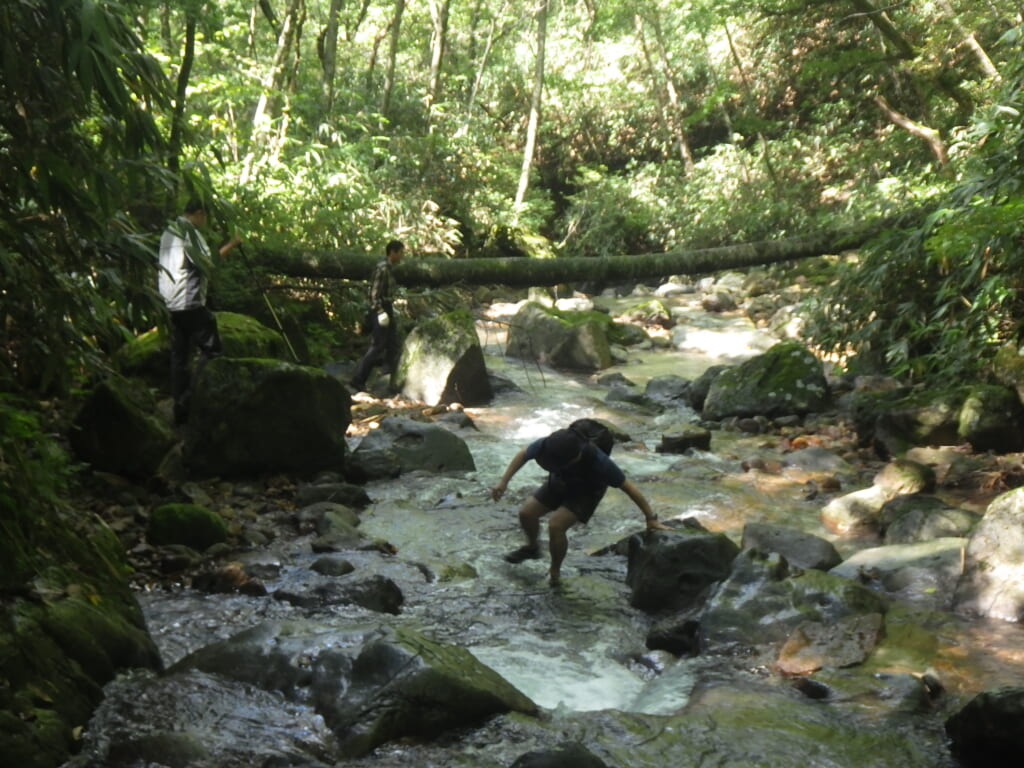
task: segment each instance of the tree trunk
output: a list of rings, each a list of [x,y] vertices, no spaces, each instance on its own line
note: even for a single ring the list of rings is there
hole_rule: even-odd
[[[540,118],[544,81],[544,75],[548,6],[548,0],[538,0],[536,15],[537,19],[537,48],[535,62],[533,90],[531,97],[530,111],[520,177],[515,200],[517,211],[524,202],[529,183],[529,178],[533,163]]]
[[[922,139],[928,145],[935,157],[940,167],[945,166],[948,161],[948,156],[945,144],[937,130],[917,122],[904,115],[891,107],[884,97],[876,94],[874,101],[888,118],[895,124],[901,127],[912,135]]]
[[[334,97],[334,84],[336,71],[339,27],[339,16],[344,0],[331,0],[328,15],[327,23],[323,32],[322,45],[320,46],[323,77],[322,87],[323,115],[325,119],[329,117],[333,109]]]
[[[455,285],[503,285],[513,287],[549,286],[565,282],[626,283],[646,279],[661,279],[674,274],[695,275],[801,259],[856,248],[881,231],[896,225],[895,219],[881,219],[856,227],[798,238],[724,246],[707,249],[603,258],[558,258],[554,259],[500,258],[462,259],[408,258],[395,268],[396,279],[404,286],[443,287]],[[375,256],[334,252],[275,251],[256,249],[256,258],[260,265],[274,272],[294,277],[368,280],[378,260]]]
[[[441,85],[441,74],[447,41],[450,0],[430,0],[431,30],[431,61],[427,97],[427,117],[429,122],[433,108],[440,95]]]
[[[634,16],[634,27],[651,78],[652,88],[669,141],[677,146],[686,175],[692,174],[695,163],[683,125],[683,112],[675,85],[675,74],[670,63],[659,22],[656,17],[652,19],[664,83],[659,83],[658,68],[650,52],[645,32],[645,18],[637,12]]]
[[[176,83],[175,98],[168,144],[168,169],[174,174],[178,174],[180,167],[180,157],[183,139],[187,90],[195,55],[195,41],[197,21],[195,15],[189,14],[186,20],[186,35],[184,52]]]
[[[273,140],[271,111],[272,103],[283,88],[288,74],[287,63],[295,34],[300,10],[303,6],[303,0],[290,0],[284,23],[278,38],[278,43],[274,59],[263,81],[263,90],[253,115],[250,145],[239,179],[240,185],[244,186],[251,179]]]
[[[390,26],[390,45],[381,105],[381,113],[386,119],[390,117],[391,102],[395,81],[395,74],[402,17],[406,7],[406,0],[395,0],[394,11]]]

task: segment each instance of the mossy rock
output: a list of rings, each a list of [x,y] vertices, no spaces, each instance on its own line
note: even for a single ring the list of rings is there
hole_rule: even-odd
[[[406,337],[399,363],[392,384],[406,396],[432,405],[458,402],[468,406],[476,406],[488,404],[493,396],[481,347],[476,332],[475,321],[469,310],[457,310],[421,323]]]
[[[169,426],[157,414],[156,401],[149,389],[142,385],[117,376],[111,376],[98,383],[87,396],[76,418],[74,428],[69,435],[69,441],[79,458],[96,469],[135,478],[146,479],[155,474],[164,458],[175,442],[175,437]]]
[[[225,356],[236,358],[251,357],[255,358],[292,359],[287,343],[281,334],[249,316],[231,312],[216,312],[216,316]],[[123,374],[142,377],[148,382],[164,387],[169,386],[170,352],[168,333],[161,327],[142,334],[121,348],[113,358]]]
[[[777,344],[764,353],[733,367],[723,370],[712,382],[703,406],[703,417],[711,421],[732,417],[803,415],[824,410],[830,404],[830,394],[820,361],[800,342],[790,341]]]
[[[214,544],[225,541],[228,536],[228,527],[224,520],[215,512],[200,505],[181,503],[183,504],[169,504],[159,507],[152,512],[147,530],[147,539],[149,543],[157,546],[178,544],[188,546],[199,551],[203,551]]]

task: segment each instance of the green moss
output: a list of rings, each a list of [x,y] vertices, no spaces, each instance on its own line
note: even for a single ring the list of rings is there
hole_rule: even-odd
[[[188,504],[169,504],[157,508],[152,513],[147,531],[147,540],[154,546],[180,544],[201,551],[217,543],[225,541],[228,536],[228,526],[218,514],[200,505]]]

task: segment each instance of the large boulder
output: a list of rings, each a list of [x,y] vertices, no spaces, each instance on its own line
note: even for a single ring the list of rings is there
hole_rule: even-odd
[[[361,758],[382,743],[406,738],[431,740],[449,731],[480,723],[497,714],[513,711],[536,715],[537,705],[463,648],[437,642],[408,629],[376,627],[336,627],[295,622],[263,624],[191,654],[168,671],[171,676],[194,670],[243,682],[262,690],[280,691],[287,699],[311,705],[338,738],[341,755]],[[165,728],[188,729],[189,722],[174,722]]]
[[[793,569],[777,554],[766,554],[756,550],[744,550],[735,560],[730,574],[716,590],[700,618],[701,650],[712,652],[747,653],[763,649],[778,650],[799,629],[805,637],[823,634],[816,630],[852,617],[886,613],[885,600],[858,582],[812,569],[805,570]]]
[[[649,531],[630,537],[626,582],[631,589],[630,605],[650,613],[686,610],[700,603],[713,585],[727,577],[733,560],[740,549],[725,534],[712,533],[696,526],[669,531]]]
[[[957,586],[954,605],[957,611],[974,616],[982,616],[1018,622],[1024,619],[1024,487],[1003,494],[991,502],[970,538],[965,554],[964,571]]]
[[[1024,714],[1024,687],[1007,687],[1000,689],[982,692],[946,721],[945,728],[952,742],[952,751],[967,768],[983,768],[1015,765],[1019,763],[1024,750],[1024,731],[1020,727]]]
[[[78,458],[87,463],[94,469],[142,480],[155,476],[162,461],[175,442],[175,436],[169,425],[157,415],[155,399],[148,389],[118,376],[110,376],[99,382],[89,393],[77,414],[68,438]]]
[[[510,322],[506,352],[510,356],[545,363],[555,368],[569,370],[597,371],[608,367],[613,363],[608,335],[610,318],[595,312],[562,312],[546,308],[535,302],[528,302],[522,306]]]
[[[347,463],[348,476],[359,482],[396,477],[407,472],[419,470],[437,473],[475,470],[475,463],[469,449],[464,440],[442,427],[401,417],[391,417],[381,420],[379,428],[368,433],[353,452]]]
[[[407,397],[432,405],[458,403],[469,406],[485,405],[491,401],[493,394],[473,318],[468,311],[461,310],[422,322],[407,336],[392,384]]]
[[[288,345],[281,333],[268,327],[250,316],[231,312],[216,312],[216,316],[224,353],[226,357],[243,358],[247,357],[292,360]],[[170,346],[166,331],[163,327],[143,333],[119,349],[113,358],[120,371],[127,375],[140,377],[164,390],[170,385]]]
[[[972,511],[950,505],[937,497],[916,493],[896,497],[883,505],[880,514],[886,544],[903,544],[927,541],[947,537],[967,537],[980,517]]]
[[[777,344],[764,353],[723,371],[714,379],[704,401],[702,414],[705,419],[715,421],[730,417],[803,415],[824,410],[830,403],[829,389],[819,360],[800,342],[788,341]]]
[[[920,605],[939,610],[949,610],[955,588],[960,575],[961,561],[966,539],[951,537],[907,544],[896,544],[859,550],[829,572],[834,575],[878,585],[889,593]]]
[[[199,378],[192,400],[183,451],[184,462],[193,476],[243,476],[280,472],[307,472],[343,468],[346,448],[345,435],[349,423],[351,402],[348,392],[340,382],[322,370],[279,361],[263,359],[234,359],[223,357],[210,361]]]

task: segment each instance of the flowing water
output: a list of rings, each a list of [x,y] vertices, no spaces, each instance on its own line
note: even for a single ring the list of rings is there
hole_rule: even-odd
[[[624,557],[599,552],[644,527],[642,516],[623,493],[611,489],[589,525],[572,529],[561,589],[547,586],[545,559],[511,566],[501,556],[521,543],[515,510],[543,477],[532,464],[516,475],[500,504],[490,501],[489,490],[522,445],[582,416],[609,420],[631,437],[612,454],[664,519],[691,518],[738,541],[745,522],[764,521],[790,525],[830,539],[845,556],[865,544],[828,535],[819,522],[821,499],[808,498],[802,475],[783,472],[768,476],[743,471],[741,460],[775,447],[773,437],[715,433],[711,452],[681,456],[654,450],[667,427],[696,418],[684,408],[662,414],[606,400],[608,390],[588,376],[567,375],[502,357],[503,324],[495,320],[480,325],[489,369],[519,385],[519,391],[502,393],[490,407],[469,410],[477,428],[460,430],[475,459],[476,472],[449,476],[414,473],[366,487],[373,503],[363,514],[361,530],[398,548],[394,557],[371,551],[345,554],[360,574],[380,573],[400,584],[406,600],[398,617],[345,606],[317,616],[269,597],[207,595],[187,589],[159,590],[139,594],[148,624],[168,666],[189,653],[268,619],[289,618],[319,623],[324,633],[343,622],[366,621],[413,627],[436,639],[465,647],[545,709],[542,719],[504,716],[479,727],[425,744],[387,744],[366,758],[334,762],[330,735],[317,714],[273,696],[241,695],[237,686],[196,674],[165,681],[147,673],[128,675],[108,687],[107,700],[89,730],[90,755],[101,754],[105,734],[171,718],[210,744],[220,743],[220,765],[300,765],[293,755],[307,755],[311,764],[373,766],[509,766],[519,753],[578,740],[619,768],[678,766],[929,766],[956,765],[945,752],[942,717],[981,689],[1024,682],[1024,654],[1020,629],[1013,625],[964,622],[946,614],[894,613],[890,632],[924,636],[861,671],[826,675],[834,694],[829,703],[813,703],[756,659],[701,657],[678,659],[643,645],[651,618],[629,606]],[[687,350],[657,349],[629,352],[629,361],[614,368],[642,387],[647,379],[669,372],[693,379],[710,365],[755,355],[769,340],[742,320],[705,316],[695,310]],[[309,540],[277,543],[266,555],[282,564],[279,575],[264,581],[268,589],[302,590],[324,578],[312,572]],[[922,675],[928,668],[942,680],[947,691],[932,717],[913,716],[893,706],[907,675]],[[869,482],[853,470],[843,480],[849,491]],[[104,764],[158,766],[160,761],[116,762]],[[283,754],[294,760],[274,763],[263,758]]]

